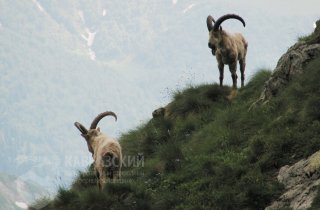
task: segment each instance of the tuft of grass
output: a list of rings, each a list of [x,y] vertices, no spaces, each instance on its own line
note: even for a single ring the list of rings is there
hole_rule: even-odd
[[[168,111],[173,118],[178,117],[185,117],[187,114],[194,113],[196,114],[211,107],[216,103],[217,105],[223,103],[228,103],[227,97],[230,92],[230,88],[225,86],[221,88],[216,84],[213,85],[202,85],[198,87],[191,87],[183,91],[179,91],[175,93],[174,97],[174,101],[170,105]]]
[[[79,171],[78,174],[78,175],[75,180],[72,184],[72,188],[78,190],[85,189],[91,187],[97,186],[97,179],[94,170],[94,166],[92,163],[87,169],[87,170],[83,172]]]
[[[31,206],[30,205],[28,209],[31,210],[37,210],[41,209],[44,210],[52,208],[50,206],[52,202],[50,198],[48,197],[44,197],[39,199],[37,199]]]
[[[320,187],[318,185],[317,189],[318,187],[318,192],[312,203],[311,207],[307,209],[310,210],[316,210],[320,209],[320,195],[319,191]]]
[[[181,147],[178,143],[172,142],[171,142],[158,149],[160,150],[158,152],[158,157],[160,161],[163,161],[165,171],[168,172],[173,172],[181,168],[181,165],[184,160],[183,153],[182,155]]]
[[[320,43],[320,21],[319,19],[316,23],[316,27],[314,32],[312,34],[305,36],[299,38],[298,41],[300,41],[301,43],[301,41],[305,42],[309,44]]]
[[[63,208],[76,209],[75,205],[72,204],[76,204],[76,202],[75,202],[78,198],[78,194],[74,191],[73,190],[69,190],[62,188],[61,187],[58,191],[56,198],[55,198],[53,207],[56,209]]]
[[[266,69],[262,69],[254,75],[253,76],[250,80],[247,85],[242,88],[239,94],[242,100],[245,100],[254,99],[258,98],[264,87],[264,83],[269,79],[272,73],[271,71]]]

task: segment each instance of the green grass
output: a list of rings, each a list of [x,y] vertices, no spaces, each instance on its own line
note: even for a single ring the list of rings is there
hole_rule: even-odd
[[[308,207],[308,210],[316,210],[320,209],[320,195],[319,191],[320,187],[319,186],[317,187],[318,189],[317,188],[318,192],[317,195],[313,201],[312,205],[309,209]]]
[[[302,41],[303,41],[309,44],[318,43],[320,43],[320,21],[319,19],[316,23],[316,27],[315,31],[311,34],[306,36],[301,37],[297,40]]]
[[[245,87],[240,89],[238,95],[231,101],[227,99],[231,89],[227,87],[221,88],[217,85],[203,85],[186,89],[175,94],[168,108],[169,115],[166,119],[156,118],[123,135],[120,139],[124,155],[134,157],[139,155],[144,157],[144,165],[139,167],[129,166],[123,167],[122,178],[126,183],[108,184],[103,192],[98,192],[91,167],[85,172],[81,172],[70,189],[60,189],[56,197],[46,209],[179,209],[254,210],[263,209],[284,192],[284,188],[275,180],[276,172],[284,165],[293,163],[312,154],[319,149],[320,141],[320,82],[320,57],[318,56],[307,65],[302,75],[293,79],[286,88],[279,91],[278,95],[270,100],[268,104],[253,107],[249,112],[249,107],[259,96],[264,87],[264,82],[269,79],[271,72],[266,70],[262,70],[255,74]],[[314,202],[312,209],[319,209],[319,195]]]

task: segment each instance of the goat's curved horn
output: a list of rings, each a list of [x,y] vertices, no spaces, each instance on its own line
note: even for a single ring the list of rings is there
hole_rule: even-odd
[[[228,19],[236,19],[242,22],[244,27],[245,27],[245,22],[242,17],[239,16],[235,14],[229,14],[225,15],[221,17],[217,20],[213,26],[213,30],[216,31],[220,28],[219,27],[222,23],[224,21]]]
[[[83,134],[87,134],[88,130],[81,124],[79,122],[75,122],[74,124],[77,129]]]
[[[207,24],[208,31],[211,31],[213,27],[212,21],[213,22],[215,22],[214,18],[210,15],[207,17],[207,22],[206,20]]]
[[[102,118],[109,115],[113,116],[115,119],[116,121],[117,119],[117,115],[113,112],[109,111],[105,111],[107,112],[104,112],[100,114],[95,118],[91,124],[90,129],[96,129],[97,125]]]

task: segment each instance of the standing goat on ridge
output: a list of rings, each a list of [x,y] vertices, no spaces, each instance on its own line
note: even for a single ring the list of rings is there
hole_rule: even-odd
[[[236,72],[237,68],[237,62],[238,60],[240,65],[241,79],[241,87],[244,86],[246,58],[248,44],[242,34],[238,33],[230,34],[223,30],[221,26],[222,22],[228,19],[236,19],[242,22],[245,28],[245,22],[240,16],[233,14],[228,14],[220,17],[216,22],[213,17],[209,15],[207,18],[207,27],[209,31],[209,38],[208,47],[212,49],[212,54],[216,57],[220,74],[220,86],[224,85],[223,84],[224,72],[224,65],[228,65],[232,76],[233,84],[233,89],[237,89],[237,76]]]
[[[73,123],[80,132],[81,132],[81,136],[84,137],[87,143],[88,149],[92,154],[94,161],[94,168],[98,181],[97,181],[99,189],[102,190],[108,178],[112,180],[120,178],[121,167],[122,161],[122,153],[120,144],[115,139],[108,137],[100,131],[100,128],[96,128],[99,122],[103,117],[110,115],[114,117],[117,121],[117,117],[115,113],[106,111],[100,114],[92,121],[89,131],[83,125],[78,122]]]

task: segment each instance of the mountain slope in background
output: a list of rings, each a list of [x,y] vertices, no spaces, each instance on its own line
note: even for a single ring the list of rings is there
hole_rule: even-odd
[[[34,183],[26,182],[19,178],[4,174],[0,174],[0,185],[1,189],[0,194],[0,203],[1,209],[12,210],[26,209],[28,205],[36,199],[40,199],[42,197],[49,195],[49,192],[45,191],[43,188],[38,185]]]
[[[0,0],[0,116],[0,145],[2,149],[0,171],[16,175],[25,180],[31,180],[53,189],[62,184],[69,184],[77,169],[82,169],[91,162],[91,158],[82,139],[73,125],[73,121],[80,121],[87,125],[99,113],[106,110],[112,110],[118,114],[120,120],[116,123],[109,118],[101,123],[102,129],[113,137],[138,125],[149,117],[154,109],[159,105],[168,103],[171,90],[183,88],[188,84],[213,83],[218,77],[216,63],[207,47],[207,32],[205,21],[207,15],[211,14],[217,17],[231,11],[242,15],[248,24],[245,29],[236,21],[225,22],[224,28],[242,32],[249,41],[247,72],[248,79],[260,67],[273,67],[277,58],[295,41],[297,35],[312,30],[312,23],[317,15],[316,6],[308,7],[308,15],[302,12],[284,13],[276,9],[265,10],[262,5],[245,1],[241,4],[233,2],[204,0],[200,1],[173,1],[139,0],[138,2],[106,1],[98,0],[89,2],[84,0],[53,1],[49,0],[10,1]],[[225,81],[230,82],[227,71]]]

